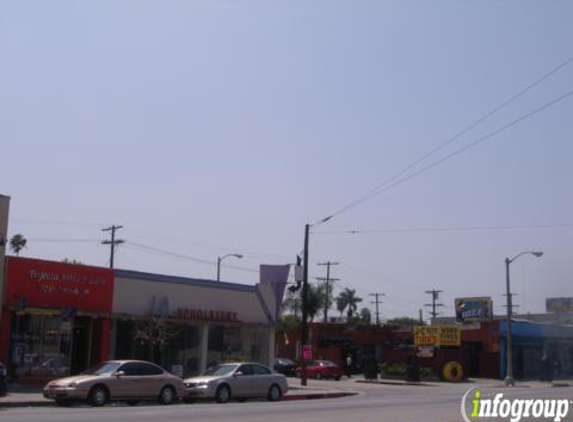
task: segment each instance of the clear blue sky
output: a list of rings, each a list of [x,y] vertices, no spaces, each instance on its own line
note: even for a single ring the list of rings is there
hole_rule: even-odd
[[[128,241],[215,262],[217,256],[231,252],[244,253],[245,259],[224,262],[255,270],[260,263],[290,263],[303,246],[303,227],[356,199],[573,55],[573,1],[143,1],[6,1],[0,9],[0,133],[3,174],[0,192],[12,196],[10,234],[22,233],[31,240],[23,255],[51,259],[74,258],[93,265],[107,265],[109,251],[97,242],[106,236],[100,229],[113,223],[125,225],[118,235]],[[432,169],[340,215],[314,231],[357,229],[449,228],[573,223],[573,96]],[[328,259],[342,263],[331,272],[340,279],[336,287],[354,287],[370,307],[370,292],[386,292],[382,316],[415,315],[428,299],[424,289],[443,289],[444,314],[452,314],[453,298],[466,295],[492,295],[497,313],[503,311],[504,259],[527,249],[544,250],[541,260],[526,255],[512,265],[512,279],[521,311],[543,311],[545,296],[573,296],[573,226],[546,229],[366,233],[362,234],[314,233],[311,237],[311,276],[325,275],[315,263]],[[435,156],[436,160],[573,89],[573,63],[569,65]],[[130,243],[118,248],[116,267],[213,279],[215,266],[142,250]],[[257,273],[223,267],[223,280],[257,283]]]

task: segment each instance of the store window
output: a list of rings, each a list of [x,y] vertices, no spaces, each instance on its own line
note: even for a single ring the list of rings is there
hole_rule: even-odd
[[[209,328],[208,361],[208,366],[212,366],[218,362],[231,361],[249,361],[267,364],[269,359],[269,330],[265,327],[229,326],[213,325]]]
[[[58,315],[35,315],[31,314],[21,315],[15,312],[12,319],[11,342],[11,362],[15,376],[20,378],[25,377],[45,377],[54,378],[69,375],[69,370],[72,323],[68,318],[64,318]]]
[[[155,330],[147,330],[153,325],[152,321],[117,320],[117,339],[115,356],[119,359],[138,359],[151,361],[174,373],[187,377],[199,374],[200,370],[200,357],[201,351],[200,328],[198,324],[183,325],[183,324],[155,325]],[[144,336],[144,332],[148,334]]]

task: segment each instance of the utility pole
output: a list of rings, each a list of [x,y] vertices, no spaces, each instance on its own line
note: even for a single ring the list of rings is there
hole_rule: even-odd
[[[379,310],[379,304],[382,302],[379,300],[379,296],[385,296],[385,293],[380,293],[376,292],[378,293],[371,293],[370,296],[374,296],[375,297],[375,301],[371,302],[371,303],[376,305],[376,325],[378,326],[380,325]]]
[[[429,290],[424,292],[432,295],[432,303],[430,304],[425,304],[425,306],[430,307],[432,307],[432,312],[431,310],[430,314],[432,318],[436,318],[438,314],[437,309],[437,307],[441,307],[444,305],[440,303],[437,303],[439,296],[439,294],[443,291],[439,290]]]
[[[318,263],[319,266],[327,266],[327,271],[326,278],[317,278],[318,280],[326,282],[326,298],[324,312],[324,323],[328,323],[328,310],[331,305],[329,301],[330,295],[330,281],[335,282],[340,280],[337,278],[330,278],[330,267],[333,266],[339,265],[339,262],[332,262],[328,261],[324,263]]]
[[[304,354],[304,350],[308,342],[308,323],[307,325],[308,313],[307,305],[308,299],[308,270],[309,248],[309,235],[310,225],[306,223],[305,228],[304,246],[303,263],[303,274],[302,297],[302,310],[301,333],[301,347]],[[307,384],[307,364],[304,356],[301,360],[301,385],[306,386]]]
[[[101,230],[104,231],[111,231],[111,240],[102,241],[102,244],[106,245],[109,244],[110,246],[110,268],[114,268],[114,260],[115,246],[124,243],[124,240],[119,240],[121,239],[116,240],[115,238],[115,234],[116,230],[123,228],[123,226],[119,226],[113,225],[109,227]]]

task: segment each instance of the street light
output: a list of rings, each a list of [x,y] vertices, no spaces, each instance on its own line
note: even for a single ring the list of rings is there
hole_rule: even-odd
[[[232,253],[230,254],[228,254],[221,257],[218,257],[217,262],[217,280],[219,283],[220,279],[220,269],[222,260],[226,259],[225,258],[232,256],[242,260],[243,256],[244,255]]]
[[[510,292],[510,264],[522,255],[529,254],[533,255],[539,258],[544,254],[540,251],[527,251],[518,254],[511,259],[507,258],[505,259],[506,269],[506,308],[507,313],[506,318],[507,333],[506,344],[506,371],[505,386],[515,386],[515,381],[513,377],[512,348],[512,329],[511,325],[512,303],[512,296]]]

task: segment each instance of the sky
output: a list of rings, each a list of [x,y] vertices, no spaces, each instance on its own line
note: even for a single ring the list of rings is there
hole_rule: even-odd
[[[0,193],[11,196],[9,235],[21,233],[29,240],[22,256],[59,260],[66,258],[97,266],[109,265],[109,247],[99,243],[110,235],[100,230],[113,224],[123,225],[116,235],[126,242],[118,247],[114,264],[120,268],[214,280],[218,255],[241,253],[245,258],[226,257],[221,272],[223,281],[257,284],[259,265],[292,263],[303,248],[304,227],[334,214],[398,173],[546,75],[542,81],[402,175],[393,186],[311,228],[309,248],[311,282],[325,275],[325,267],[316,264],[329,260],[341,263],[331,270],[336,292],[347,287],[355,289],[366,307],[375,310],[370,293],[385,293],[380,306],[381,318],[428,315],[429,289],[440,289],[441,316],[453,315],[454,297],[492,296],[495,313],[504,313],[505,260],[525,251],[543,250],[541,259],[527,254],[511,264],[511,282],[519,312],[544,312],[546,297],[573,297],[573,165],[573,62],[572,2],[567,1],[311,0],[268,1],[82,0],[4,0],[0,5],[0,143],[3,168]]]

